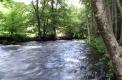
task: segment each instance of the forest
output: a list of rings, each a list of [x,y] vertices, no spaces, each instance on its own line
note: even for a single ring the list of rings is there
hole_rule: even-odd
[[[32,1],[31,4],[27,5],[25,4],[12,1],[2,1],[1,4],[1,24],[1,30],[0,34],[2,39],[9,39],[17,41],[20,40],[20,41],[24,41],[32,39],[39,40],[54,40],[63,38],[65,39],[82,38],[86,38],[86,35],[88,34],[82,34],[87,32],[87,28],[80,27],[83,26],[87,26],[84,24],[85,19],[86,19],[84,15],[86,14],[82,14],[80,13],[84,11],[84,9],[77,9],[72,7],[68,7],[66,3],[66,1],[60,0],[56,1],[44,0],[41,1],[37,0],[36,2]],[[83,23],[82,21],[81,23],[81,18],[84,19]],[[47,3],[51,2],[50,3],[50,4]],[[41,8],[40,6],[41,4]],[[81,33],[82,32],[84,33]]]
[[[74,55],[75,56],[81,55],[82,58],[84,56],[78,53],[77,53],[77,49],[85,47],[85,49],[78,51],[85,55],[90,52],[90,54],[95,56],[96,57],[92,57],[91,59],[91,55],[88,61],[85,57],[86,61],[83,66],[83,63],[82,65],[83,60],[81,60],[81,62],[82,66],[79,66],[81,70],[82,73],[77,73],[77,71],[81,71],[80,70],[76,70],[73,74],[80,75],[80,76],[74,76],[77,78],[71,79],[70,78],[71,76],[65,79],[64,75],[66,76],[66,74],[62,72],[63,75],[61,79],[62,80],[122,80],[122,0],[26,0],[22,1],[16,0],[0,0],[0,54],[5,53],[13,55],[14,52],[18,57],[17,53],[21,53],[27,57],[30,56],[30,58],[27,58],[27,62],[32,57],[31,61],[36,63],[35,58],[39,57],[38,55],[40,54],[40,56],[44,53],[45,55],[48,53],[53,56],[57,55],[55,50],[56,50],[60,53],[62,53],[59,57],[63,56],[65,53],[70,56],[66,57],[71,61],[72,57],[71,59],[68,58]],[[29,78],[20,78],[20,76],[15,79],[15,78],[9,76],[15,75],[14,70],[16,70],[17,72],[16,68],[11,70],[13,70],[13,73],[8,76],[4,77],[3,79],[1,75],[4,70],[3,71],[1,70],[5,67],[0,67],[0,80],[58,80],[57,78],[53,78],[50,76],[49,78],[45,78],[41,75],[43,77],[39,78],[36,74],[34,78],[27,77]],[[95,71],[91,72],[91,75],[86,77],[82,77],[81,74],[84,75],[81,68],[85,65],[86,62],[87,62],[93,66],[93,67],[97,67],[98,72]],[[65,66],[59,67],[60,65],[57,66],[60,68],[69,70],[73,71],[71,66],[68,67],[69,69]],[[6,65],[11,66],[6,62],[2,61],[1,55],[0,57],[0,66],[5,66],[1,62],[6,63]],[[88,48],[86,47],[91,48],[91,50],[84,52]],[[18,72],[22,70],[21,69],[19,65],[18,67]],[[92,58],[96,59],[96,60],[92,60],[95,62],[88,62],[91,60],[93,59]],[[101,69],[101,66],[106,66],[105,69]],[[39,62],[39,64],[44,64],[47,62]],[[24,52],[22,47],[27,47]],[[104,76],[104,72],[100,72],[100,70],[106,71]],[[85,43],[80,43],[81,40],[85,41]],[[10,64],[16,66],[17,63],[15,63]],[[92,77],[91,77],[92,73],[96,76]],[[56,65],[60,63],[63,61],[59,61]],[[42,58],[38,58],[43,61],[44,59]],[[48,72],[43,75],[47,76]],[[72,50],[76,49],[77,47],[76,52]],[[92,52],[92,50],[94,50],[97,52]],[[79,61],[73,60],[77,63]],[[21,54],[18,59],[21,58]],[[64,61],[65,59],[66,55],[63,59]],[[76,59],[80,61],[80,58]],[[99,58],[98,62],[95,61],[97,61],[98,57]],[[32,62],[28,62],[29,65]],[[8,68],[4,68],[8,70],[10,69]],[[8,73],[7,71],[3,73]],[[80,45],[81,44],[80,48],[78,45]],[[84,44],[87,45],[87,46],[84,46]],[[38,52],[33,52],[33,51],[37,51]],[[70,62],[67,62],[68,65]],[[45,67],[42,69],[45,70]],[[31,53],[30,55],[27,53]],[[53,64],[53,61],[51,58],[51,59]],[[77,69],[75,68],[73,67],[73,69]],[[47,60],[50,59],[49,57]],[[74,64],[71,65],[75,65],[75,62]],[[80,77],[80,79],[77,77]],[[34,43],[32,42],[35,41]],[[50,42],[53,41],[55,42]],[[2,47],[4,46],[5,48]],[[39,47],[42,46],[41,48]],[[60,47],[62,48],[57,48]],[[69,50],[72,49],[71,51]],[[25,52],[28,51],[30,52]],[[100,57],[97,56],[99,55]],[[94,63],[96,64],[91,64]],[[48,67],[50,70],[49,66]]]

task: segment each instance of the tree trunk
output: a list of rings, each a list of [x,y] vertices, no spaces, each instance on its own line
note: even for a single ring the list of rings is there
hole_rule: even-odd
[[[98,31],[96,25],[95,16],[93,12],[93,9],[92,11],[92,16],[91,14],[92,21],[91,22],[92,26],[90,27],[92,27],[91,31],[91,35],[96,35]]]
[[[121,28],[120,40],[119,43],[121,47],[122,45],[122,25]]]
[[[41,26],[40,22],[40,18],[39,7],[39,0],[36,0],[36,12],[37,24],[38,34],[39,40],[41,37],[41,33],[40,26]]]
[[[113,5],[114,9],[114,27],[115,31],[114,32],[116,39],[118,38],[118,25],[117,21],[118,23],[117,16],[117,8],[116,1],[114,0],[113,3],[114,1]]]
[[[121,4],[119,0],[116,0],[117,6],[120,12],[120,14],[122,19],[122,7]],[[121,26],[121,35],[120,35],[120,42],[119,43],[122,46],[122,26]],[[122,24],[121,24],[122,25]]]
[[[35,6],[33,1],[32,4],[32,5],[35,11],[35,15],[37,24],[36,23],[37,29],[38,35],[37,35],[40,40],[41,36],[41,32],[40,28],[41,26],[40,19],[39,6],[39,0],[36,0],[36,4]]]
[[[85,7],[85,12],[86,18],[86,22],[87,26],[86,24],[87,30],[87,35],[88,37],[87,38],[89,44],[91,40],[91,36],[90,27],[91,29],[90,21],[88,15],[89,15],[89,11],[87,10],[88,8],[87,3],[88,2],[84,1]]]
[[[119,0],[116,0],[117,4],[117,6],[121,14],[121,18],[122,16],[122,8],[121,4]]]
[[[44,21],[43,30],[43,40],[46,40],[47,36],[47,32],[46,34],[48,22],[48,18]]]
[[[110,28],[112,32],[113,30],[113,24],[112,17],[112,13],[111,9],[109,5],[109,0],[103,0],[104,7],[107,11],[106,16],[107,14],[106,18],[107,17],[109,24],[110,26],[111,24]]]
[[[39,40],[41,38],[41,34],[40,25],[40,18],[38,14],[36,14],[37,21],[37,25],[38,35]]]
[[[46,7],[47,2],[44,0],[42,0],[42,5],[41,16],[43,21],[42,32],[43,30],[42,35],[42,39],[45,40],[46,40],[47,36],[46,34],[47,28],[47,23],[48,19],[47,16],[43,15],[46,13],[44,11],[47,6]]]
[[[54,23],[55,18],[54,13],[54,0],[51,0],[51,12],[54,14],[51,15],[52,23],[53,32],[54,40],[56,37],[56,25],[54,24],[55,22]]]
[[[122,80],[122,59],[120,58],[120,54],[121,54],[119,46],[117,41],[116,40],[115,35],[114,37],[113,31],[111,31],[110,27],[111,29],[112,25],[110,25],[108,18],[106,9],[105,8],[104,2],[103,1],[105,0],[92,0],[94,12],[95,13],[95,17],[98,29],[99,29],[100,33],[101,34],[106,45],[111,59],[112,59],[112,61],[115,71],[116,75],[118,79],[118,80]]]

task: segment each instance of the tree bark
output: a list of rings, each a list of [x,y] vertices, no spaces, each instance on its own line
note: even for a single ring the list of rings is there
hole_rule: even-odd
[[[113,30],[113,25],[112,16],[112,12],[110,7],[108,3],[109,3],[109,0],[103,0],[104,7],[107,11],[106,16],[107,14],[106,18],[107,17],[109,24],[110,26],[111,24],[110,28],[112,32]],[[106,5],[106,3],[107,3],[107,4]]]
[[[116,39],[118,38],[118,26],[117,13],[117,8],[116,1],[114,0],[114,4],[113,2],[114,6],[114,27],[115,31],[114,32]]]
[[[116,75],[118,79],[118,80],[122,80],[122,60],[120,56],[121,54],[120,49],[118,43],[119,42],[117,42],[112,30],[110,28],[113,26],[111,25],[110,25],[107,14],[107,9],[106,11],[104,3],[103,1],[105,0],[92,0],[93,7],[96,21],[98,29],[99,29],[100,33],[103,38],[104,41],[107,47],[108,52],[109,52],[110,57],[112,60],[113,65],[115,70]]]
[[[122,25],[121,28],[120,40],[119,43],[121,47],[122,45]]]
[[[90,29],[91,27],[89,18],[88,14],[89,16],[89,11],[87,10],[88,8],[87,1],[84,0],[85,7],[85,11],[86,21],[87,26],[86,24],[87,30],[87,35],[88,37],[87,38],[89,44],[91,40],[91,34]]]
[[[91,34],[90,30],[90,26],[91,28],[89,21],[88,12],[86,8],[85,12],[86,14],[86,18],[87,22],[86,20],[87,24],[87,32],[88,38],[88,42],[89,44],[91,40],[91,36],[90,32]],[[87,7],[87,6],[86,5],[86,7]]]
[[[116,0],[117,4],[117,6],[121,14],[121,18],[122,16],[122,8],[121,4],[119,0]]]
[[[119,10],[121,15],[121,18],[122,18],[122,7],[121,4],[119,0],[116,0],[117,6]],[[119,40],[119,43],[122,46],[122,26],[121,26],[121,34],[120,34],[120,40]],[[121,24],[122,25],[122,24]]]

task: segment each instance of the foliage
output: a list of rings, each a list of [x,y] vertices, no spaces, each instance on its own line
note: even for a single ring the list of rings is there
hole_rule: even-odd
[[[91,41],[90,45],[98,50],[99,54],[100,52],[102,56],[103,56],[101,60],[104,60],[104,64],[105,62],[106,64],[108,67],[107,66],[108,69],[106,77],[107,77],[107,80],[112,80],[112,79],[114,76],[114,70],[111,60],[107,54],[107,50],[105,45],[101,37],[97,36],[93,36],[91,40]],[[101,61],[100,60],[100,62],[101,62]],[[99,66],[99,65],[98,64],[98,66]]]
[[[97,48],[97,50],[101,53],[105,53],[103,54],[107,53],[107,50],[102,38],[98,36],[96,37],[97,36],[93,36],[91,39],[91,45],[96,48]]]
[[[86,38],[87,35],[84,35],[88,32],[87,31],[86,25],[84,20],[81,19],[84,19],[83,9],[77,9],[73,7],[68,7],[64,0],[57,0],[52,3],[52,0],[41,0],[39,4],[40,5],[42,5],[41,7],[39,6],[39,11],[38,13],[40,17],[40,27],[42,39],[45,38],[50,39],[48,38],[54,39],[52,38],[56,36],[54,35],[63,34],[61,37],[66,37],[71,39],[74,38]],[[37,27],[36,14],[33,5],[26,5],[22,3],[11,1],[3,1],[2,3],[3,7],[9,10],[9,12],[7,13],[0,13],[3,14],[0,20],[1,21],[0,24],[1,27],[0,28],[2,32],[0,33],[7,33],[12,36],[15,36],[16,34],[27,33],[29,33],[28,32],[33,34],[33,33],[37,34],[38,32],[36,25]],[[34,6],[36,6],[35,2],[34,1]],[[61,33],[57,33],[58,30]],[[47,3],[51,3],[52,5],[51,5]],[[29,30],[29,31],[27,30],[28,28]]]

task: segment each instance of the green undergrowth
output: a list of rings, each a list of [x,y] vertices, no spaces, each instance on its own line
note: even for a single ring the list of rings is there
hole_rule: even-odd
[[[4,45],[12,44],[16,44],[20,42],[30,41],[34,39],[33,38],[26,36],[28,35],[20,34],[16,34],[12,35],[6,34],[2,34],[4,35],[0,35],[0,44],[6,44]]]
[[[97,36],[93,36],[91,39],[90,45],[94,48],[98,50],[97,51],[101,54],[102,54],[102,59],[100,60],[104,60],[104,62],[108,67],[106,68],[108,68],[106,76],[107,80],[115,80],[114,77],[115,79],[114,71],[111,60],[110,59],[108,54],[107,53],[107,49],[102,38],[103,37]]]

